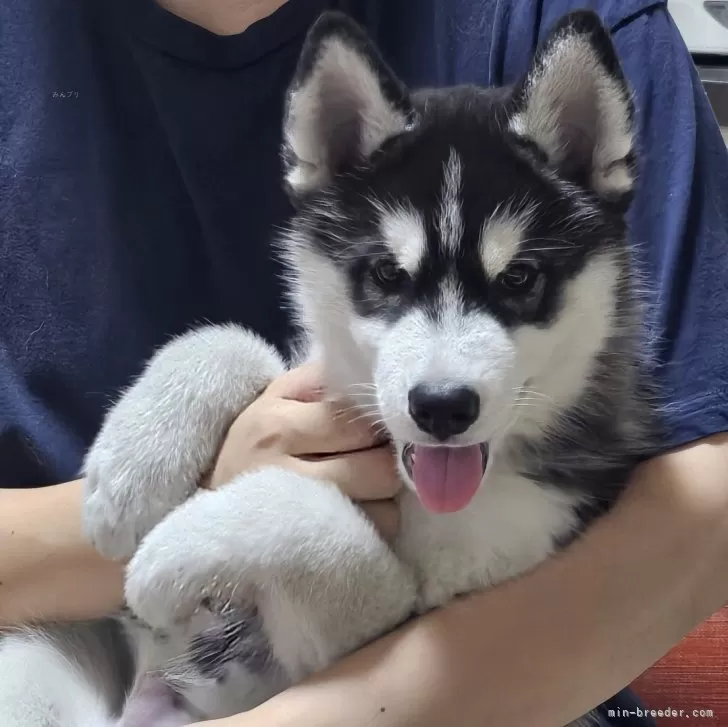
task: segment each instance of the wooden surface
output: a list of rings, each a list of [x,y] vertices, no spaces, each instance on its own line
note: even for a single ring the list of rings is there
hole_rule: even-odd
[[[648,708],[684,710],[688,716],[655,718],[660,727],[728,727],[728,608],[725,608],[684,640],[680,645],[644,674],[633,685],[633,689],[643,700]],[[713,716],[693,716],[693,710],[712,710]]]

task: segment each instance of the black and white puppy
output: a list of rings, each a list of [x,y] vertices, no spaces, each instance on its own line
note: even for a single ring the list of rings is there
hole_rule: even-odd
[[[550,556],[616,500],[636,462],[649,452],[654,416],[641,362],[641,315],[625,220],[635,180],[634,122],[630,94],[608,34],[595,14],[579,11],[560,20],[538,51],[526,76],[513,88],[464,87],[409,92],[394,75],[360,28],[341,14],[325,14],[310,31],[288,99],[284,129],[286,183],[298,210],[281,242],[290,277],[292,302],[312,355],[322,360],[331,394],[344,394],[381,425],[394,445],[405,487],[400,497],[401,530],[393,547],[385,544],[359,510],[332,486],[274,468],[248,473],[217,492],[195,493],[231,421],[286,364],[270,346],[239,326],[209,327],[191,332],[163,348],[110,413],[87,459],[86,530],[104,555],[131,558],[125,596],[137,620],[124,620],[114,642],[110,624],[33,632],[8,638],[0,649],[0,725],[14,727],[184,724],[195,716],[217,717],[245,710],[421,612],[525,572]],[[122,655],[131,666],[127,680],[116,667]],[[120,708],[129,683],[135,686],[122,715]]]

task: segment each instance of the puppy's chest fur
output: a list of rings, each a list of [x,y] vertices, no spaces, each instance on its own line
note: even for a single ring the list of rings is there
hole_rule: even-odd
[[[467,509],[447,515],[434,514],[423,508],[415,494],[408,490],[400,496],[401,519],[399,535],[394,547],[397,555],[414,569],[419,586],[418,611],[422,612],[442,605],[456,596],[484,588],[520,574],[541,562],[554,552],[558,542],[566,538],[578,528],[580,520],[576,510],[581,498],[549,487],[539,485],[513,471],[510,467],[493,463],[479,492]]]

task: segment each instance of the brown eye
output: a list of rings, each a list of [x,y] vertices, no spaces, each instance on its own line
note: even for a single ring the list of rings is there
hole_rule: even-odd
[[[371,276],[376,285],[386,292],[391,293],[399,292],[403,286],[409,282],[410,277],[406,270],[390,259],[385,258],[376,262],[371,269]]]
[[[498,277],[498,283],[504,290],[510,293],[524,295],[532,291],[539,279],[540,273],[536,267],[527,263],[518,263],[512,265]]]

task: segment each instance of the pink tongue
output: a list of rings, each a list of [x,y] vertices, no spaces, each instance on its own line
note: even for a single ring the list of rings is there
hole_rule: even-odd
[[[475,495],[484,474],[481,449],[477,444],[466,447],[431,447],[415,446],[414,451],[413,478],[418,495],[425,508],[436,513],[451,513],[465,508]]]

